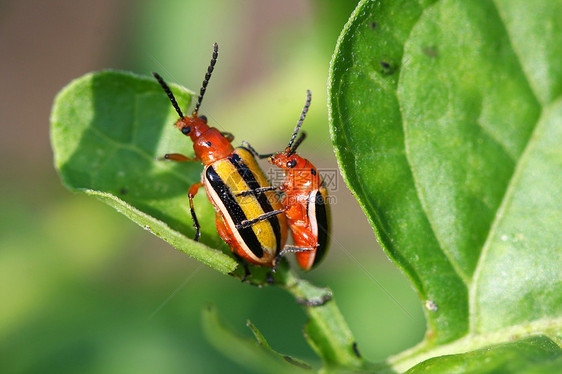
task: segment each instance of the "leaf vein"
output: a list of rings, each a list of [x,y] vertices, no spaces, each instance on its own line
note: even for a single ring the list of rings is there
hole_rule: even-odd
[[[417,198],[424,213],[426,219],[435,238],[439,244],[439,248],[451,266],[451,267],[463,282],[467,288],[470,281],[467,275],[463,273],[462,269],[458,265],[445,249],[442,238],[438,235],[438,231],[435,226],[431,217],[430,211],[421,195],[421,188],[415,173],[410,154],[408,144],[408,133],[406,127],[406,122],[404,116],[404,108],[401,103],[398,93],[398,88],[394,93],[400,109],[402,129],[404,136],[404,149],[405,155],[412,177]],[[412,33],[416,26],[420,21],[429,8],[436,7],[440,1],[438,1],[433,4],[425,8],[423,8],[421,14],[411,28],[407,39],[403,46],[403,50],[402,55],[404,55],[405,45],[411,38]],[[400,74],[398,81],[398,86],[400,86],[402,74]]]
[[[491,243],[504,212],[507,208],[510,201],[511,192],[524,164],[527,157],[536,141],[536,137],[540,126],[540,120],[541,116],[539,116],[536,122],[522,154],[515,162],[515,168],[506,188],[500,204],[496,212],[495,217],[492,222],[485,241],[480,253],[473,275],[472,283],[469,289],[469,331],[472,331],[477,306],[476,303],[476,288],[483,264],[488,254]],[[522,66],[522,62],[520,57],[515,50],[509,31],[505,25],[505,21],[501,18],[501,14],[495,1],[493,0],[492,3],[503,25],[510,44],[510,46],[518,60],[522,75],[526,78],[529,85],[537,102],[540,103],[535,92],[533,90]]]

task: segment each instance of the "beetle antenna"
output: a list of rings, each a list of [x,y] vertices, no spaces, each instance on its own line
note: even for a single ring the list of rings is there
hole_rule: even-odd
[[[307,99],[299,120],[289,143],[287,146],[287,149],[291,149],[299,131],[302,125],[308,111],[311,101],[311,91],[307,89]],[[294,151],[289,151],[290,154],[294,153]]]
[[[169,98],[173,106],[180,117],[181,118],[185,117],[184,116],[174,96],[169,87],[158,73],[152,72],[153,75],[161,86]]]
[[[299,137],[293,145],[292,147],[287,154],[287,156],[290,156],[295,153],[297,149],[305,138],[306,138],[306,132],[302,131]]]
[[[202,102],[205,92],[215,65],[218,57],[218,43],[214,43],[214,48],[211,61],[201,87],[199,97],[192,116],[197,116],[198,111]]]

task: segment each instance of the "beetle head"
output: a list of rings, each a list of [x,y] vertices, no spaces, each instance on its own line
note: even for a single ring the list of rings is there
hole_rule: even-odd
[[[185,135],[190,137],[194,142],[205,132],[210,128],[207,124],[207,117],[203,116],[198,117],[196,113],[193,113],[193,116],[185,116],[176,121],[175,126],[177,128]]]

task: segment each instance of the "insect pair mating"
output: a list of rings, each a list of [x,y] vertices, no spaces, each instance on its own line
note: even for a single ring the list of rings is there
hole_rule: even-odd
[[[193,158],[175,153],[164,155],[166,159],[177,161],[200,161],[204,166],[201,181],[190,186],[188,192],[191,214],[196,231],[195,240],[200,238],[200,227],[194,208],[193,199],[200,187],[204,187],[208,197],[216,211],[215,220],[218,233],[235,255],[251,263],[276,269],[280,260],[285,253],[294,252],[301,267],[308,271],[320,262],[326,253],[328,243],[329,211],[327,191],[317,170],[312,163],[296,154],[296,150],[305,138],[305,133],[297,137],[311,102],[311,92],[307,91],[307,99],[299,120],[288,145],[283,152],[261,155],[245,141],[241,147],[234,148],[231,143],[234,139],[233,135],[208,126],[206,117],[197,115],[218,56],[218,46],[215,42],[212,58],[203,82],[195,108],[190,116],[184,116],[170,88],[157,73],[153,74],[168,96],[179,117],[175,125],[183,134],[191,138],[195,154]],[[284,170],[285,178],[280,186],[272,187],[257,162],[256,158],[267,158],[268,162]],[[293,245],[286,245],[288,227],[292,233]],[[277,190],[286,194],[282,203],[277,194]]]

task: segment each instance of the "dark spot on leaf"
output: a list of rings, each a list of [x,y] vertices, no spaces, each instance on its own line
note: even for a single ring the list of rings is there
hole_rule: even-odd
[[[434,46],[426,46],[422,48],[422,51],[425,55],[429,57],[434,58],[438,57],[439,54],[437,48]]]
[[[369,26],[370,26],[371,29],[375,29],[377,26],[378,25],[374,22],[370,22]]]
[[[123,187],[123,189],[122,187],[119,191],[119,193],[122,195],[126,195],[128,193],[128,189]]]
[[[381,73],[385,75],[391,75],[396,71],[396,67],[393,66],[389,63],[385,61],[381,61],[380,64],[381,65],[383,69]]]

